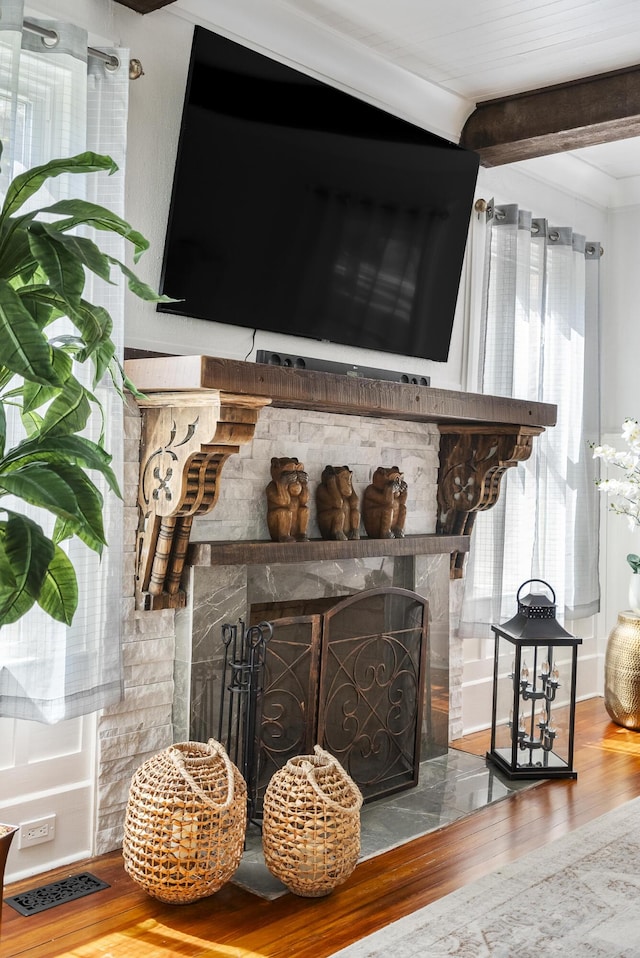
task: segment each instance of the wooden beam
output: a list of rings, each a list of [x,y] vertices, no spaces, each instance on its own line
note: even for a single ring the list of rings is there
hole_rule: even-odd
[[[115,1],[139,13],[144,14],[149,13],[168,5],[174,2],[174,0],[117,0]]]
[[[479,103],[466,122],[461,135],[460,144],[478,153],[483,166],[490,167],[540,156],[572,150],[640,135],[640,64],[625,69]]]

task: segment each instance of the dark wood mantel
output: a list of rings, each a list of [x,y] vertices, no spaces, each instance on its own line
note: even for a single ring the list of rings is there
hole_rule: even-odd
[[[146,393],[165,392],[175,394],[196,390],[215,390],[267,399],[273,406],[306,409],[343,414],[442,423],[521,425],[545,428],[556,424],[556,407],[552,405],[437,388],[346,376],[328,373],[198,355],[130,359],[125,364],[126,371],[138,389]]]
[[[371,539],[364,537],[357,540],[338,541],[332,540],[310,540],[306,542],[275,543],[270,541],[218,542],[194,542],[188,547],[187,564],[192,566],[241,565],[285,563],[298,563],[306,561],[338,561],[354,558],[397,556],[433,555],[469,551],[469,537],[460,535],[424,534],[391,539]]]
[[[125,362],[126,374],[145,397],[138,400],[143,419],[139,496],[142,517],[138,572],[138,604],[140,608],[180,607],[185,601],[179,585],[188,547],[193,517],[211,512],[219,496],[221,469],[227,458],[252,439],[261,409],[266,405],[350,415],[437,423],[441,434],[438,485],[438,523],[435,537],[407,537],[400,554],[451,551],[453,577],[460,577],[476,513],[495,505],[505,469],[529,458],[534,437],[556,423],[556,406],[512,399],[203,356],[132,358]],[[281,543],[246,544],[250,555],[265,554],[268,561],[300,561],[300,544],[284,553]],[[215,550],[225,551],[222,542],[193,545],[189,561],[210,564]],[[309,544],[309,553],[330,549],[333,558],[337,548],[344,559],[354,551],[353,542]],[[381,539],[377,545],[365,540],[353,554],[373,554],[370,550],[389,550],[389,543]]]

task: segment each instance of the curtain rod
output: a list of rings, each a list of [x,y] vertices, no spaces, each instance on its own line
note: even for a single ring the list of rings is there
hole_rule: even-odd
[[[31,21],[25,19],[23,22],[23,28],[28,31],[40,35],[43,39],[47,39],[58,42],[58,35],[55,30],[41,26]],[[116,69],[120,66],[120,60],[115,56],[92,47],[87,48],[88,55],[101,60],[106,64],[107,68]]]

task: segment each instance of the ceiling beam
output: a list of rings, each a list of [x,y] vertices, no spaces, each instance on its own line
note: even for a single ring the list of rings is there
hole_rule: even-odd
[[[139,13],[144,14],[157,10],[174,2],[174,0],[117,0],[115,1]]]
[[[461,134],[460,144],[477,152],[484,167],[491,167],[544,155],[563,152],[640,135],[640,64],[625,69],[479,103],[467,120]]]

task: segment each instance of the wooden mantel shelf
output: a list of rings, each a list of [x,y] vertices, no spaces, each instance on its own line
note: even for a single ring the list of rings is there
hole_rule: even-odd
[[[145,398],[138,399],[143,419],[139,497],[142,521],[138,554],[138,607],[143,609],[175,607],[185,604],[180,582],[185,560],[197,564],[297,561],[318,558],[338,559],[366,555],[400,555],[451,552],[451,576],[460,578],[476,514],[493,506],[498,499],[503,472],[530,456],[534,437],[556,423],[555,405],[420,386],[202,356],[155,356],[132,357],[125,362],[126,373]],[[193,518],[211,512],[219,496],[221,470],[226,459],[252,440],[262,407],[269,405],[330,413],[436,423],[440,432],[437,535],[393,540],[360,540],[343,542],[269,543],[189,543]],[[265,559],[232,559],[228,556],[263,555]]]
[[[378,380],[367,379],[279,366],[246,362],[199,355],[129,359],[124,365],[128,376],[143,393],[177,393],[196,390],[212,390],[267,398],[273,406],[314,410],[332,413],[445,423],[505,424],[550,427],[556,423],[556,405]]]
[[[278,543],[267,541],[207,541],[190,543],[187,556],[187,564],[191,566],[207,567],[223,565],[238,565],[292,563],[308,561],[340,561],[353,558],[450,554],[454,552],[466,553],[469,549],[470,537],[431,534],[389,539],[376,539],[362,538],[358,540],[337,541],[316,539],[305,542]]]

